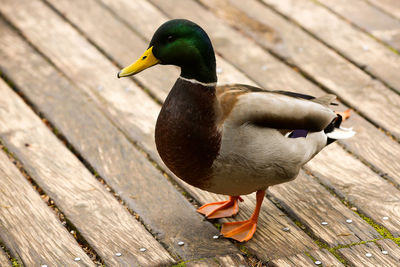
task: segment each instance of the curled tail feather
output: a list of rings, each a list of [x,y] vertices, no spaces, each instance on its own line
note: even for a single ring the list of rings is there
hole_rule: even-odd
[[[328,145],[339,139],[345,139],[350,138],[354,136],[356,132],[351,129],[353,128],[347,128],[341,127],[341,123],[349,117],[350,110],[345,111],[347,112],[341,113],[337,113],[337,117],[324,129],[324,131],[328,138],[327,142],[327,146]],[[346,114],[343,118],[341,114]]]

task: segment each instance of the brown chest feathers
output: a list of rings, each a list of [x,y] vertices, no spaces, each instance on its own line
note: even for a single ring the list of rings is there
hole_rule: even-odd
[[[221,136],[216,127],[217,116],[215,110],[215,88],[192,83],[181,79],[178,79],[168,96],[162,108],[157,121],[155,133],[155,138],[158,151],[162,159],[169,169],[180,178],[192,185],[201,188],[206,188],[211,174],[211,167],[218,154],[221,140]]]

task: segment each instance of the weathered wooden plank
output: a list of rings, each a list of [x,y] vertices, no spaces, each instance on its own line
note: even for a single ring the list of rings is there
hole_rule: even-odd
[[[333,1],[331,0],[318,0],[318,1],[350,22],[379,39],[388,44],[400,52],[400,20],[397,20],[390,16],[386,13],[372,6],[366,2],[361,0],[352,0],[350,4],[348,1],[342,0]],[[396,5],[400,6],[400,2],[396,1]]]
[[[370,240],[381,237],[374,229],[352,211],[343,205],[338,199],[334,197],[322,186],[308,176],[303,171],[294,181],[289,183],[271,187],[269,191],[273,196],[279,200],[286,209],[290,210],[294,215],[298,219],[313,232],[313,234],[333,247],[340,245],[363,241],[364,240]],[[328,225],[321,224],[326,221]],[[353,220],[349,224],[347,220]]]
[[[214,267],[227,266],[225,267],[238,266],[242,267],[249,266],[245,263],[243,255],[237,254],[235,255],[231,255],[221,256],[214,258],[203,259],[186,262],[185,261],[185,266],[188,267]]]
[[[240,1],[234,0],[225,1],[205,0],[200,0],[228,22],[258,41],[259,45],[266,47],[300,67],[347,102],[361,111],[370,119],[379,125],[396,130],[393,126],[399,118],[400,110],[400,98],[379,82],[374,81],[367,75],[295,26],[259,2],[250,0],[244,6]],[[393,162],[392,158],[400,158],[400,146],[354,112],[352,118],[348,123],[348,127],[354,127],[358,137],[343,141],[353,153],[357,154],[370,164],[385,173],[400,186],[400,162]],[[316,87],[309,90],[303,88],[301,83],[295,90],[307,94],[320,95],[324,92]],[[236,26],[236,19],[239,15],[243,22]],[[394,97],[394,101],[388,102],[389,95]],[[381,140],[378,142],[371,142],[371,139]],[[268,32],[262,31],[264,27]],[[276,37],[271,39],[271,34]],[[388,103],[387,106],[381,103]],[[388,117],[382,114],[387,113]],[[398,147],[395,150],[392,146]],[[262,75],[259,70],[258,75]]]
[[[263,203],[259,217],[259,221],[257,231],[253,238],[246,243],[246,248],[253,254],[257,255],[257,257],[265,261],[269,261],[276,258],[287,256],[316,249],[318,248],[309,237],[302,231],[289,219],[281,212],[269,201],[266,198]],[[221,222],[232,221],[236,221],[248,219],[251,215],[255,206],[255,193],[241,197],[245,200],[239,204],[240,208],[240,213],[233,218],[222,219]],[[187,184],[188,192],[193,196],[202,204],[212,201],[221,201],[226,199],[226,196],[219,195],[204,191],[199,190]],[[288,232],[283,229],[288,227],[292,230]]]
[[[28,266],[51,264],[62,266],[94,266],[93,262],[89,258],[74,239],[62,225],[53,212],[51,211],[18,170],[9,160],[3,151],[0,152],[0,237],[13,254],[22,263]],[[7,257],[0,250],[0,266],[10,263]],[[9,90],[4,82],[0,79],[0,91]],[[77,257],[81,258],[80,262],[73,261]],[[7,107],[2,105],[3,109]]]
[[[59,207],[87,241],[103,259],[106,264],[123,266],[146,265],[166,265],[174,261],[165,250],[144,228],[88,171],[79,161],[50,131],[19,97],[12,90],[2,86],[0,104],[0,135],[5,145],[22,163],[24,167],[36,182]],[[142,246],[148,249],[145,253],[138,251]],[[114,255],[118,252],[122,253],[121,258]]]
[[[282,267],[303,266],[321,266],[334,267],[338,267],[345,266],[341,262],[337,260],[334,256],[325,249],[320,250],[316,250],[308,253],[316,260],[314,262],[310,257],[305,254],[299,254],[284,258],[282,258],[271,261],[271,265],[278,267]],[[319,262],[317,261],[321,262],[319,264],[315,264]]]
[[[264,0],[262,1],[295,21],[301,26],[316,36],[325,43],[334,48],[346,57],[358,65],[386,83],[399,92],[400,92],[400,79],[398,75],[400,68],[400,57],[391,51],[386,47],[366,34],[356,29],[323,7],[309,0]]]
[[[0,267],[10,267],[12,266],[11,263],[8,258],[4,251],[0,250]]]
[[[339,252],[354,266],[376,267],[377,266],[399,266],[400,262],[400,247],[396,245],[393,241],[389,239],[381,240],[375,242],[374,244],[373,242],[346,248],[339,249]]]
[[[370,3],[371,3],[382,10],[383,10],[394,17],[398,19],[400,19],[400,6],[397,0],[365,0]]]
[[[400,191],[398,190],[385,180],[380,177],[363,164],[338,147],[335,143],[326,148],[321,152],[311,161],[305,166],[310,170],[325,184],[332,189],[339,195],[343,197],[363,213],[388,229],[393,235],[398,237],[400,234]],[[384,217],[389,217],[386,221]]]
[[[73,146],[76,150],[119,195],[131,209],[138,213],[143,221],[148,225],[161,241],[184,260],[202,257],[212,257],[237,252],[233,245],[226,241],[216,240],[210,238],[219,232],[209,223],[204,221],[194,208],[152,165],[103,115],[83,92],[75,87],[12,31],[3,27],[2,32],[0,59],[0,67],[4,73],[35,106]],[[177,245],[178,241],[183,241],[187,244],[183,246]],[[183,232],[182,225],[190,225]],[[35,68],[35,72],[29,71]]]

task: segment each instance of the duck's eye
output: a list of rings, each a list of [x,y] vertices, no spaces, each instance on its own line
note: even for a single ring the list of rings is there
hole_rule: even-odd
[[[171,35],[167,37],[167,42],[170,43],[174,41],[175,40],[174,36]]]

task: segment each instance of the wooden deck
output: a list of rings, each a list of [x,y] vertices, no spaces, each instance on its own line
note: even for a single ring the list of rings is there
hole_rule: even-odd
[[[400,4],[397,0],[83,0],[2,0],[0,7],[0,196],[0,266],[328,266],[400,266]],[[247,83],[270,89],[290,90],[317,96],[329,92],[337,94],[340,104],[337,110],[354,109],[353,115],[346,125],[353,126],[357,134],[354,138],[330,145],[307,165],[295,181],[270,188],[261,212],[258,230],[253,239],[243,244],[216,237],[221,220],[208,221],[194,211],[199,205],[226,197],[202,191],[186,184],[174,176],[163,164],[157,153],[153,139],[155,122],[162,103],[179,73],[174,67],[156,67],[129,79],[116,79],[117,71],[140,56],[156,28],[170,18],[187,18],[200,24],[209,34],[217,53],[219,83]],[[243,197],[240,214],[228,222],[248,217],[254,208],[256,198],[254,194]]]

